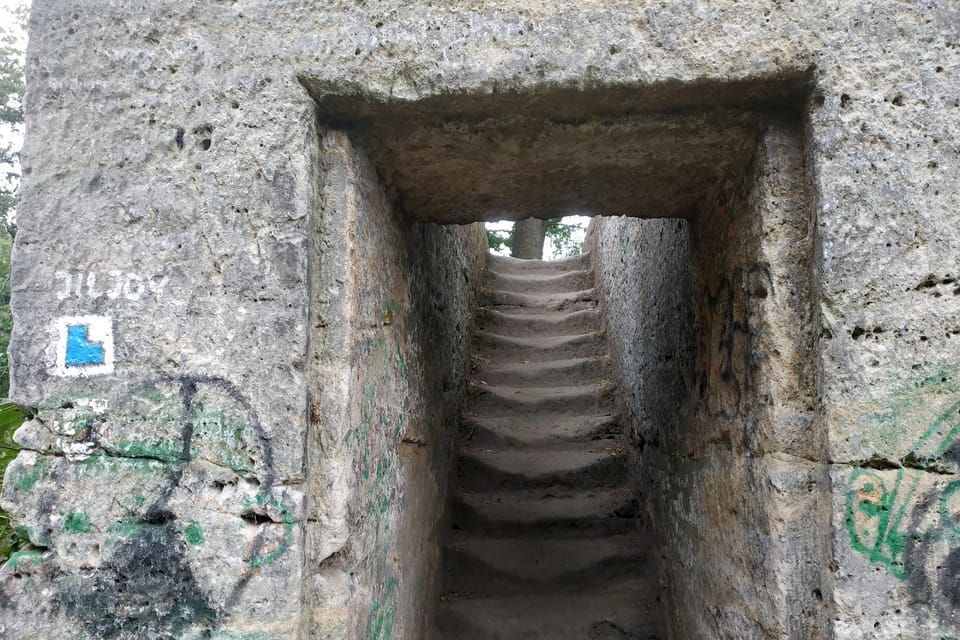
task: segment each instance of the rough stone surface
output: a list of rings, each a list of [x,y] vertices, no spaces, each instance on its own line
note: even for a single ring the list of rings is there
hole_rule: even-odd
[[[610,340],[628,414],[633,417],[638,455],[639,489],[653,518],[661,557],[661,578],[672,637],[803,638],[827,637],[829,580],[826,570],[830,555],[827,527],[803,527],[804,522],[829,518],[827,472],[815,409],[815,372],[811,364],[815,339],[812,318],[810,204],[800,131],[791,122],[774,122],[761,136],[747,169],[720,182],[711,205],[688,220],[599,219],[589,233]]]
[[[504,104],[486,111],[461,110],[458,102],[440,103],[452,114],[439,119],[430,109],[417,103],[399,112],[395,105],[352,104],[349,112],[373,115],[331,118],[333,122],[350,124],[405,208],[418,219],[459,223],[482,219],[507,219],[548,218],[573,213],[614,212],[637,216],[688,215],[700,206],[719,179],[748,155],[761,113],[721,109],[691,114],[632,113],[629,101],[620,106],[628,114],[605,117],[598,113],[584,120],[579,103],[601,103],[610,99],[601,91],[586,91],[559,108],[547,109],[543,103],[514,105],[521,113],[504,112]],[[308,83],[323,110],[325,97]],[[799,94],[804,86],[801,78],[794,86]],[[536,250],[517,257],[536,258]]]
[[[428,536],[391,502],[384,539],[365,511],[386,495],[410,500],[412,519],[436,512],[444,444],[426,440],[429,462],[416,443],[433,430],[456,385],[436,383],[425,345],[456,345],[462,289],[451,289],[466,241],[411,221],[463,222],[494,214],[517,218],[582,208],[595,213],[682,217],[690,222],[690,369],[682,384],[644,381],[644,390],[684,391],[677,429],[650,451],[690,489],[655,512],[666,533],[660,542],[673,599],[664,617],[681,638],[688,628],[705,637],[923,638],[960,636],[954,594],[957,372],[960,176],[960,7],[951,2],[674,2],[487,0],[469,3],[242,0],[235,2],[35,0],[30,29],[23,188],[13,262],[12,394],[37,414],[17,436],[27,449],[7,473],[3,499],[38,548],[3,568],[1,634],[12,637],[198,637],[209,618],[225,621],[219,638],[417,637],[418,593],[395,585],[430,583]],[[790,122],[799,156],[809,210],[787,216],[802,228],[766,229],[780,207],[779,180],[761,159],[779,143],[764,136],[777,111]],[[368,443],[349,440],[365,423],[394,425],[416,398],[424,403],[405,446],[380,433]],[[735,293],[735,336],[705,303],[726,275]],[[744,415],[731,417],[739,392],[722,371],[742,377],[754,367]],[[388,326],[373,310],[392,299],[418,310]],[[381,372],[384,404],[363,405],[370,372]],[[354,176],[340,189],[323,188],[325,172],[339,163]],[[131,566],[163,567],[127,584],[105,580]],[[397,345],[413,377],[406,388],[399,363],[376,350]],[[758,297],[749,270],[765,262],[767,298]],[[328,259],[350,240],[362,262]],[[742,239],[718,214],[743,211]],[[378,468],[387,476],[382,493],[365,484]],[[521,181],[490,186],[528,162]],[[636,410],[639,419],[664,419],[665,410]],[[439,308],[430,313],[424,301],[441,286]],[[141,593],[167,594],[144,609]],[[328,219],[324,205],[350,200]],[[797,242],[812,259],[790,257]],[[349,207],[378,213],[351,219]],[[723,361],[727,342],[741,359]],[[329,136],[349,128],[352,142]]]
[[[307,610],[302,627],[305,638],[356,638],[424,637],[433,612],[424,596],[437,591],[442,520],[445,509],[450,456],[458,429],[456,421],[464,389],[475,289],[479,288],[487,239],[479,226],[462,227],[412,224],[393,210],[368,159],[342,133],[330,132],[321,139],[324,175],[316,230],[312,235],[320,260],[315,264],[312,349],[310,359],[312,423],[306,445],[310,456],[307,576],[304,585]]]

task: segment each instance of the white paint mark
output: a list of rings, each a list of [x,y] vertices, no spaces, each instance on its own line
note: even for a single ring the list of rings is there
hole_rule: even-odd
[[[78,462],[88,458],[96,448],[96,444],[92,442],[72,442],[63,447],[63,450],[66,458],[71,462]]]
[[[163,276],[159,278],[149,279],[146,282],[149,289],[157,299],[162,298],[164,290],[169,280],[168,276]]]
[[[71,283],[72,279],[70,273],[63,271],[56,271],[54,275],[56,280],[63,280],[63,288],[57,291],[56,295],[59,300],[63,300],[72,296]]]
[[[107,293],[107,297],[112,300],[116,299],[121,295],[123,288],[123,283],[122,272],[115,270],[109,271],[109,275],[113,280],[113,286]]]
[[[111,270],[105,273],[89,272],[72,272],[59,270],[54,273],[57,300],[78,299],[89,299],[94,300],[105,297],[110,300],[124,299],[134,302],[142,301],[149,293],[157,299],[161,298],[169,281],[167,276],[146,277],[140,274]]]
[[[126,278],[123,285],[123,293],[125,298],[131,301],[138,301],[143,293],[144,289],[145,288],[141,277],[135,274],[127,274]]]

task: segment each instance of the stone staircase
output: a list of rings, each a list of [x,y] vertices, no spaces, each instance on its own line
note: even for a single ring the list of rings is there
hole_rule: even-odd
[[[626,443],[615,411],[614,389],[588,255],[554,261],[520,260],[490,255],[488,306],[481,311],[475,370],[463,422],[467,432],[459,454],[451,524],[444,555],[443,593],[436,620],[436,640],[611,640],[659,638],[650,540],[642,531],[638,505],[628,485]]]

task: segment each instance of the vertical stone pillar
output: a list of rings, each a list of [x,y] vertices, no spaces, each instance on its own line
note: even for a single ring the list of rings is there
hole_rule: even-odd
[[[216,70],[210,43],[201,32],[190,33],[150,62],[141,83],[125,58],[93,43],[110,24],[112,45],[163,35],[136,34],[130,15],[101,14],[66,2],[37,2],[32,19],[23,189],[13,267],[12,398],[33,413],[15,437],[23,450],[6,471],[2,502],[31,544],[2,569],[0,612],[4,638],[295,638],[299,629],[303,562],[305,450],[309,408],[304,366],[308,343],[310,221],[317,203],[315,107],[294,78],[259,71],[227,82]],[[78,40],[65,49],[56,29],[66,14]],[[272,110],[285,126],[250,128],[264,110]]]

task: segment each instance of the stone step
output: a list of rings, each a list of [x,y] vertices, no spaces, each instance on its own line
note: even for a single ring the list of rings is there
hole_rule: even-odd
[[[652,579],[638,579],[611,581],[604,589],[568,595],[516,595],[473,597],[452,593],[446,593],[439,606],[434,640],[657,640],[658,636],[657,589]]]
[[[489,277],[486,283],[490,289],[518,293],[555,293],[577,291],[593,287],[594,277],[593,271],[584,269],[582,270],[574,270],[557,273],[546,273],[528,272],[520,274],[513,274],[489,272]]]
[[[489,493],[458,490],[453,497],[452,510],[453,529],[475,535],[498,536],[537,535],[554,537],[596,537],[602,535],[615,535],[635,531],[638,525],[639,503],[629,490],[621,488],[598,490],[574,489],[565,490],[550,489]]]
[[[482,366],[475,376],[488,385],[497,386],[534,386],[570,384],[579,381],[600,382],[611,378],[610,360],[607,355],[590,358],[574,358],[542,362],[499,364],[491,363],[487,366]]]
[[[523,419],[507,416],[497,418],[477,415],[465,415],[460,421],[465,443],[473,447],[529,447],[552,446],[566,442],[581,442],[619,438],[621,433],[617,415],[600,415],[594,414],[580,415],[560,414],[525,416]]]
[[[495,364],[534,362],[542,362],[575,358],[607,356],[607,352],[603,334],[599,332],[565,336],[512,337],[483,331],[476,334],[477,351]]]
[[[444,552],[444,586],[447,591],[486,594],[566,593],[587,588],[601,588],[612,580],[643,575],[651,542],[633,534],[595,538],[540,539],[534,538],[460,538],[448,544]]]
[[[514,275],[522,274],[533,275],[539,275],[560,274],[571,271],[580,271],[590,269],[590,254],[586,253],[576,256],[562,258],[555,260],[531,260],[519,259],[507,256],[500,256],[492,253],[487,256],[487,263],[488,271],[495,274]]]
[[[528,415],[559,414],[571,414],[582,415],[592,413],[603,415],[615,413],[612,384],[608,380],[595,383],[573,386],[529,387],[531,386],[501,386],[478,383],[471,385],[468,408],[472,413],[492,417],[516,416],[518,420]]]
[[[568,448],[548,449],[513,449],[503,450],[481,449],[463,449],[459,455],[457,476],[460,486],[466,490],[479,491],[496,491],[556,487],[579,488],[614,488],[625,482],[627,475],[627,458],[623,448],[614,443],[600,441],[596,443],[576,444]]]
[[[461,421],[461,441],[451,499],[451,531],[443,550],[443,593],[433,637],[437,640],[649,640],[657,638],[658,621],[651,538],[644,535],[639,501],[629,487],[629,459],[614,400],[611,367],[595,297],[588,255],[556,262],[518,260],[490,256],[488,303],[479,315],[474,367]]]
[[[567,312],[515,313],[504,312],[489,306],[481,312],[478,323],[481,329],[502,336],[534,337],[539,336],[567,336],[601,331],[601,313],[596,309],[588,309]]]
[[[573,311],[596,308],[597,302],[595,290],[591,288],[572,292],[533,294],[494,290],[485,291],[483,295],[483,304],[513,309],[553,311]]]

